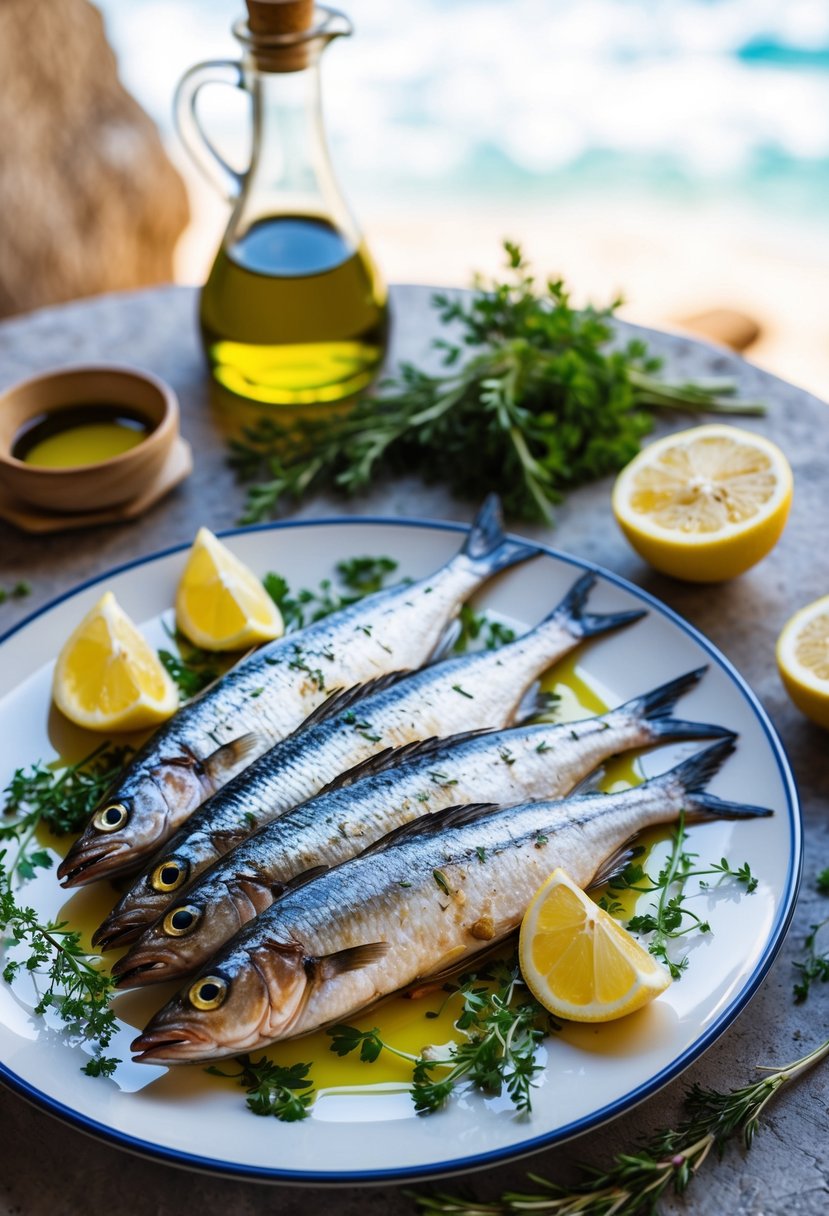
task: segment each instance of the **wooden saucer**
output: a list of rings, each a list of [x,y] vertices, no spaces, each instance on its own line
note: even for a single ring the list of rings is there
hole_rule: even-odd
[[[179,436],[172,445],[166,460],[154,479],[137,498],[118,506],[91,512],[73,513],[51,513],[14,500],[4,489],[0,488],[0,518],[27,532],[43,534],[133,520],[144,513],[190,474],[193,467],[192,450],[188,442]]]

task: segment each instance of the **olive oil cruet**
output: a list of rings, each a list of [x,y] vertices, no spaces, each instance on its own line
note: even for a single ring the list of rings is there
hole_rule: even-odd
[[[241,61],[217,61],[197,65],[183,77],[176,96],[176,121],[182,140],[199,167],[233,205],[230,221],[201,296],[200,320],[207,357],[216,381],[238,396],[275,405],[303,405],[337,401],[367,386],[384,355],[387,332],[386,291],[334,178],[325,141],[320,100],[319,60],[323,51],[334,38],[352,33],[344,15],[308,0],[247,0],[248,19],[236,22],[233,32],[245,50]],[[195,107],[200,89],[208,83],[228,83],[250,94],[252,116],[252,153],[248,169],[238,174],[217,151],[199,124]]]

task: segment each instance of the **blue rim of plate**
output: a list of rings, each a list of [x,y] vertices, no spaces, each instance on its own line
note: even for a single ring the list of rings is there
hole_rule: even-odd
[[[645,1082],[598,1110],[555,1130],[497,1150],[430,1165],[384,1170],[366,1170],[334,1174],[266,1168],[202,1157],[138,1139],[83,1116],[20,1078],[0,1060],[0,1081],[38,1107],[83,1131],[140,1155],[203,1172],[224,1176],[292,1185],[333,1186],[435,1179],[515,1160],[581,1135],[634,1107],[675,1079],[718,1039],[750,1002],[767,974],[783,942],[794,911],[801,880],[803,856],[802,824],[797,788],[785,748],[760,701],[736,669],[704,635],[656,597],[622,577],[594,563],[531,540],[541,554],[593,573],[641,600],[693,639],[739,688],[762,727],[776,761],[786,795],[791,848],[785,886],[780,907],[762,955],[745,987],[704,1033],[672,1063]],[[340,516],[307,520],[293,520],[224,530],[217,534],[224,537],[292,528],[352,525],[373,525],[414,528],[463,533],[469,526],[455,522],[367,516]],[[83,591],[117,575],[190,548],[188,541],[112,568],[46,603],[0,637],[0,647],[40,616]]]

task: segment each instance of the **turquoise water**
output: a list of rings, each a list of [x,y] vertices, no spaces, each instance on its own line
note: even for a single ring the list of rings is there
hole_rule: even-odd
[[[324,61],[327,120],[335,162],[355,201],[381,195],[397,204],[427,196],[460,198],[483,204],[508,197],[526,202],[609,194],[645,195],[687,202],[734,199],[793,220],[804,217],[829,228],[829,0],[402,0],[342,0],[356,27],[356,37],[331,48]],[[175,82],[186,67],[201,58],[234,57],[238,48],[228,31],[243,4],[227,0],[100,0],[125,81],[171,138],[170,103]],[[215,89],[204,111],[218,138],[240,158],[244,115]]]

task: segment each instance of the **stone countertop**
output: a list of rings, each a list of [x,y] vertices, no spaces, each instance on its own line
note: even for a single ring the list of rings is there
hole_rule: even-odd
[[[557,513],[556,529],[521,525],[520,532],[599,563],[657,595],[710,637],[751,683],[783,737],[801,791],[805,824],[804,879],[792,929],[780,955],[757,995],[726,1034],[681,1078],[617,1121],[565,1145],[446,1185],[450,1191],[469,1185],[480,1199],[526,1187],[525,1170],[560,1178],[576,1159],[604,1163],[613,1152],[680,1116],[682,1094],[690,1081],[722,1089],[745,1084],[757,1063],[780,1063],[795,1058],[829,1034],[829,987],[817,986],[805,1007],[792,1004],[793,961],[811,924],[829,914],[829,903],[815,891],[815,875],[829,864],[829,737],[793,710],[772,661],[776,635],[794,610],[829,591],[829,555],[820,543],[829,494],[829,409],[819,401],[728,353],[685,338],[647,331],[645,336],[673,377],[736,376],[742,395],[768,403],[768,417],[744,423],[777,440],[794,468],[796,488],[792,515],[782,539],[768,559],[736,581],[717,587],[682,585],[648,569],[625,543],[609,514],[609,480],[574,491]],[[195,291],[172,287],[83,301],[0,324],[0,391],[27,375],[63,364],[114,360],[144,366],[169,381],[180,396],[183,432],[193,445],[196,467],[190,479],[137,523],[32,538],[0,522],[0,586],[25,578],[33,587],[30,598],[0,605],[0,632],[75,584],[136,556],[190,541],[199,523],[217,530],[235,525],[243,497],[224,461],[224,447],[198,342]],[[82,1216],[90,1210],[141,1216],[166,1216],[184,1211],[321,1216],[332,1209],[332,1192],[266,1186],[202,1175],[140,1159],[59,1123],[4,1089],[0,1094],[2,1125],[0,1216]],[[771,1107],[750,1156],[731,1146],[720,1165],[711,1160],[684,1200],[668,1198],[662,1211],[737,1216],[823,1216],[829,1209],[829,1066],[804,1078]],[[403,478],[352,501],[317,496],[292,514],[296,519],[354,513],[470,520],[474,505],[453,500],[442,488]],[[425,359],[434,329],[427,288],[402,287],[393,291],[395,321],[392,357]],[[394,1186],[337,1190],[336,1207],[341,1216],[401,1216],[414,1210],[410,1201]]]

